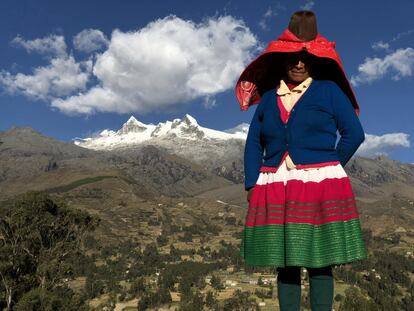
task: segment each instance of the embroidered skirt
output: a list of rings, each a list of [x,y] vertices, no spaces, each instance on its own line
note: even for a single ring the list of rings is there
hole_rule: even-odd
[[[324,166],[313,170],[298,169],[288,170],[284,162],[279,168],[262,166],[251,196],[241,239],[240,254],[248,265],[257,266],[282,267],[289,266],[314,267],[333,266],[367,258],[367,253],[362,233],[357,206],[349,178],[341,164]]]

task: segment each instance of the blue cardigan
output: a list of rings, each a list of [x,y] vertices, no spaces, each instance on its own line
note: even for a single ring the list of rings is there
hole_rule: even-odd
[[[285,125],[281,120],[277,100],[276,88],[263,93],[261,100],[256,109],[250,125],[245,146],[244,157],[245,183],[245,191],[255,185],[260,173],[259,169],[262,165],[278,167],[286,150],[295,164],[312,164],[324,162],[339,161],[343,167],[356,151],[365,138],[364,131],[350,100],[334,82],[329,80],[313,80],[306,92],[301,96],[290,113],[288,121]],[[336,146],[337,130],[341,136]]]

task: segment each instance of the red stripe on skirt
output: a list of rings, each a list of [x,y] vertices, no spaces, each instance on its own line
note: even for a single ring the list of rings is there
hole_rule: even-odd
[[[336,213],[340,213],[338,212],[346,213],[355,210],[357,210],[355,206],[348,208],[341,208],[333,209],[326,211],[315,213],[317,212],[306,212],[296,211],[286,210],[286,212],[288,216],[293,216],[294,218],[294,215],[301,216],[310,216],[319,217],[327,214]]]
[[[271,224],[302,223],[304,224],[319,225],[336,221],[346,221],[359,217],[359,215],[353,191],[348,176],[339,178],[327,178],[319,182],[311,181],[306,182],[299,180],[288,180],[285,186],[283,182],[273,182],[261,185],[256,184],[252,193],[246,218],[246,226],[250,227]]]
[[[253,202],[253,207],[258,206],[267,206],[270,204],[285,204],[286,201],[294,201],[306,203],[316,203],[332,200],[345,200],[355,198],[348,177],[344,177],[342,178],[328,178],[318,182],[305,182],[298,180],[288,180],[286,186],[281,182],[275,182],[262,185],[256,184],[251,195],[250,202]]]

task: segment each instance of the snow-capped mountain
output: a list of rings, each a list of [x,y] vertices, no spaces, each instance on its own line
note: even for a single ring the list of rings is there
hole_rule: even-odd
[[[124,123],[122,127],[118,132],[121,134],[137,133],[144,132],[146,129],[147,131],[147,125],[139,121],[133,116],[131,116],[125,124]]]
[[[237,126],[233,128],[225,130],[224,132],[232,134],[236,134],[247,137],[248,132],[249,128],[249,124],[247,123],[242,123]]]
[[[161,122],[156,125],[152,124],[144,124],[131,116],[127,122],[117,131],[106,129],[96,136],[82,139],[77,138],[73,140],[76,145],[90,149],[101,150],[115,150],[122,153],[135,149],[133,152],[139,152],[139,149],[145,146],[151,145],[162,148],[169,153],[177,155],[196,163],[200,165],[209,171],[214,170],[218,175],[223,176],[230,174],[239,176],[242,171],[242,165],[243,151],[248,129],[248,124],[244,123],[225,131],[216,130],[204,127],[198,124],[197,120],[187,113],[183,118],[170,121]],[[239,180],[234,176],[227,176],[232,180]]]
[[[200,126],[194,117],[188,114],[181,119],[175,119],[172,121],[161,122],[156,125],[152,124],[145,124],[139,121],[132,115],[124,125],[117,131],[106,129],[94,137],[84,138],[77,138],[73,140],[75,144],[86,148],[98,150],[110,150],[120,148],[126,148],[141,144],[158,144],[157,142],[168,140],[184,140],[196,142],[202,141],[207,142],[214,140],[219,141],[226,141],[230,139],[234,139],[245,140],[247,135],[248,128],[249,124],[243,123],[231,129],[223,131],[215,130]]]

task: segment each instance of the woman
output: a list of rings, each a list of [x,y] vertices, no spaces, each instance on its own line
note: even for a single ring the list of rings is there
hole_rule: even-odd
[[[248,192],[249,207],[246,217],[240,252],[246,263],[253,266],[266,266],[277,267],[278,275],[277,279],[279,303],[282,310],[299,310],[301,293],[300,268],[305,267],[309,273],[311,310],[331,310],[333,299],[333,286],[332,267],[358,260],[366,259],[367,254],[361,231],[358,211],[349,178],[343,168],[364,140],[364,132],[358,118],[359,107],[343,69],[334,44],[318,34],[315,14],[309,10],[294,13],[288,27],[277,41],[272,41],[264,52],[245,69],[236,85],[236,94],[243,111],[253,104],[258,104],[250,126],[246,142],[244,158],[245,168],[245,188]],[[337,145],[337,130],[341,136]]]

